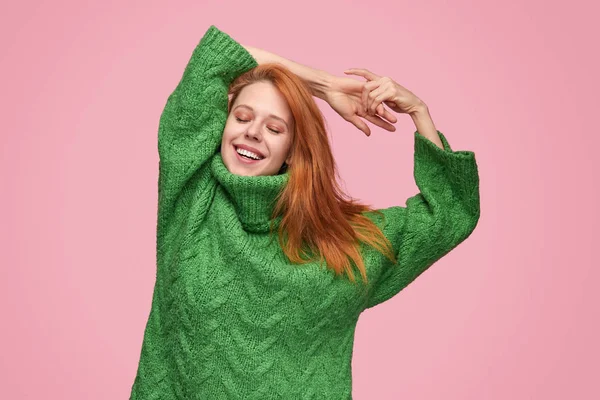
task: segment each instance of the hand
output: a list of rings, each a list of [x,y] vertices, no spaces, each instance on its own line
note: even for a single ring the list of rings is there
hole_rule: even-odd
[[[333,77],[330,88],[327,93],[325,99],[332,108],[343,118],[354,125],[368,136],[372,133],[367,125],[360,117],[362,117],[374,124],[389,131],[395,131],[395,127],[388,122],[394,123],[397,122],[396,117],[392,114],[381,104],[375,107],[376,114],[369,115],[366,111],[362,99],[362,94],[366,83],[358,81],[354,79],[342,77]]]
[[[346,74],[356,75],[364,77],[368,82],[364,84],[361,99],[364,107],[369,115],[374,115],[378,110],[382,103],[386,105],[396,112],[410,114],[420,110],[425,106],[424,102],[407,89],[397,83],[389,77],[382,77],[371,72],[365,69],[350,69],[345,71]]]

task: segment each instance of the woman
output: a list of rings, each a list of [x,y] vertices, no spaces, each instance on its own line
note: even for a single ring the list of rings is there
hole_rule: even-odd
[[[479,179],[473,152],[452,151],[444,136],[436,130],[422,101],[397,83],[364,70],[346,71],[367,78],[367,83],[346,77],[334,77],[255,48],[243,46],[212,25],[196,47],[182,78],[168,100],[160,120],[158,146],[160,159],[157,237],[157,276],[149,318],[146,326],[137,375],[132,388],[131,399],[351,399],[351,360],[355,327],[361,312],[391,298],[430,266],[471,234],[479,218]],[[393,132],[396,119],[386,108],[410,115],[415,123],[415,177],[420,193],[408,199],[405,205],[375,211],[345,197],[336,184],[334,163],[322,117],[312,95],[327,101],[339,114],[369,136],[370,130],[361,118]]]

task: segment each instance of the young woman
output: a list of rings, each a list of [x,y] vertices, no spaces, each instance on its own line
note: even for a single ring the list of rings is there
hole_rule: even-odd
[[[168,99],[159,123],[159,194],[157,236],[157,278],[131,399],[351,399],[351,360],[355,327],[361,312],[389,299],[470,235],[479,220],[479,177],[474,152],[452,151],[445,137],[434,126],[423,101],[391,79],[363,70],[346,71],[366,78],[366,82],[317,71],[256,48],[243,46],[212,25],[195,49],[179,84]],[[421,192],[407,200],[405,205],[375,211],[345,196],[337,185],[335,165],[322,116],[312,96],[322,98],[345,119],[369,136],[365,120],[392,132],[397,118],[387,110],[409,114],[415,123],[415,180]]]

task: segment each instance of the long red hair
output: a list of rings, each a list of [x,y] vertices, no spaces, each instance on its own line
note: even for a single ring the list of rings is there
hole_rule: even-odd
[[[318,260],[339,275],[347,273],[351,281],[355,282],[352,263],[358,268],[364,281],[368,282],[364,263],[360,251],[360,242],[366,243],[379,251],[395,263],[396,261],[391,244],[378,227],[363,212],[381,213],[350,198],[342,192],[336,179],[339,175],[330,145],[322,113],[313,98],[307,83],[281,64],[272,63],[260,65],[237,77],[229,87],[230,96],[229,111],[243,87],[261,81],[271,82],[282,94],[290,107],[294,121],[294,132],[292,141],[288,183],[280,194],[273,212],[273,219],[282,216],[278,231],[279,244],[291,263],[300,264]],[[275,227],[271,223],[271,235]]]

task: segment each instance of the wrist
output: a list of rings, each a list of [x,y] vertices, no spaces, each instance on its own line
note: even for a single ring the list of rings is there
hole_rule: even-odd
[[[415,105],[412,110],[407,113],[414,119],[412,120],[425,118],[430,116],[428,106],[423,102],[422,101]]]
[[[326,101],[331,91],[333,82],[333,76],[325,71],[319,70],[312,70],[309,79],[306,80],[311,90],[312,95]]]
[[[412,110],[409,114],[413,121],[416,127],[421,133],[426,132],[431,132],[435,131],[433,122],[427,106],[421,105]]]
[[[415,107],[414,111],[410,112],[410,115],[415,125],[417,132],[437,145],[439,148],[444,149],[444,146],[429,112],[428,107],[423,103]]]

